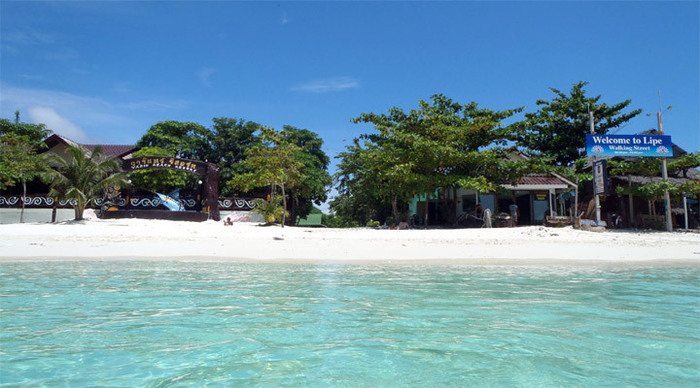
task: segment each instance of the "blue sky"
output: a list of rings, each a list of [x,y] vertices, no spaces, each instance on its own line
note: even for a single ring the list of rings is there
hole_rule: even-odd
[[[18,108],[24,120],[45,122],[56,131],[81,142],[133,143],[155,122],[170,119],[197,122],[209,126],[213,117],[240,117],[277,127],[288,124],[315,130],[326,140],[325,151],[334,157],[349,140],[368,129],[350,121],[363,111],[384,112],[391,106],[410,108],[435,93],[443,93],[460,102],[476,101],[486,108],[501,109],[523,106],[531,112],[538,98],[550,98],[549,86],[567,90],[576,81],[587,80],[590,93],[601,94],[605,103],[628,99],[651,116],[641,115],[617,133],[632,133],[657,126],[653,114],[659,107],[658,90],[664,105],[674,106],[665,116],[665,127],[676,143],[693,152],[700,149],[699,2],[556,2],[368,3],[100,2],[0,2],[1,59],[0,64],[0,115],[9,119]]]

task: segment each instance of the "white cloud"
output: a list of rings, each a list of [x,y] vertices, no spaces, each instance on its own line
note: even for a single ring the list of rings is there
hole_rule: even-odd
[[[212,85],[210,79],[217,71],[213,68],[201,68],[196,74],[202,84],[207,87],[211,87]]]
[[[136,100],[108,101],[100,98],[78,95],[60,91],[17,87],[0,84],[0,117],[13,117],[13,113],[16,109],[34,121],[43,122],[51,129],[77,141],[87,138],[94,142],[111,141],[115,138],[123,139],[132,133],[145,130],[155,121],[154,117],[166,116],[188,104],[184,100]]]
[[[41,89],[26,88],[14,87],[3,84],[0,96],[0,106],[2,112],[18,110],[27,112],[30,108],[39,106],[52,108],[56,111],[75,117],[80,116],[82,121],[103,122],[107,122],[111,120],[120,120],[119,116],[115,114],[113,105],[103,100],[97,98],[81,96],[65,92]]]
[[[77,142],[88,142],[88,137],[82,129],[74,123],[62,116],[55,110],[48,107],[36,106],[28,109],[29,118],[33,122],[46,124],[46,126],[54,132]]]
[[[360,86],[358,81],[350,77],[335,77],[333,78],[320,79],[297,85],[291,89],[295,91],[317,93],[336,92],[351,89],[355,89]]]

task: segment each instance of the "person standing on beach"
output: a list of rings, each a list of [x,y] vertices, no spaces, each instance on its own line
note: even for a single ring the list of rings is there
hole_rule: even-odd
[[[513,226],[517,226],[518,225],[519,213],[517,204],[516,204],[514,199],[513,198],[513,203],[509,206],[509,210]]]

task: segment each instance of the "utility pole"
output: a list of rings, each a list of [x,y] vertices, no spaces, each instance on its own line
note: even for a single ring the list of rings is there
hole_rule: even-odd
[[[671,233],[673,230],[671,214],[671,209],[670,196],[668,190],[665,190],[664,193],[665,216],[666,226],[666,230]],[[662,114],[661,110],[657,112],[657,120],[659,136],[664,134],[663,127],[663,123]],[[662,177],[664,181],[668,181],[667,164],[667,158],[663,156],[662,161]]]
[[[594,181],[593,187],[595,202],[596,221],[596,225],[600,225],[601,221],[601,209],[599,196],[596,191],[595,183]],[[595,134],[594,120],[594,116],[593,111],[589,111],[589,120],[590,130],[591,134]],[[595,164],[596,158],[594,155],[592,169],[595,170]]]

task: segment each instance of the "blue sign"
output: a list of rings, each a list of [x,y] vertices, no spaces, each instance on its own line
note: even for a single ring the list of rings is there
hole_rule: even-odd
[[[586,137],[586,154],[590,157],[616,156],[623,157],[669,157],[673,156],[673,152],[671,136],[649,135],[618,135],[588,134]]]

